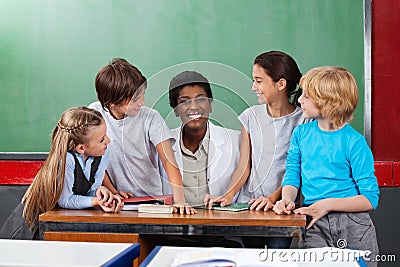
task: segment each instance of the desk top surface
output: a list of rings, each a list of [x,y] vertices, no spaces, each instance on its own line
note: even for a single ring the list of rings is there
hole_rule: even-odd
[[[15,240],[8,240],[0,239],[0,251],[5,252],[0,254],[0,265],[3,266],[99,266],[103,265],[119,255],[121,255],[128,250],[132,253],[134,249],[137,257],[139,253],[139,244],[123,243],[105,243],[83,242],[69,242],[49,241]]]
[[[148,224],[189,224],[194,225],[198,224],[217,225],[264,226],[300,226],[304,227],[306,224],[306,219],[305,215],[297,215],[293,214],[287,215],[278,215],[271,211],[266,212],[262,211],[247,211],[233,212],[210,210],[204,210],[198,209],[196,215],[166,214],[161,214],[139,213],[135,211],[122,211],[119,213],[106,213],[100,210],[89,209],[83,210],[78,210],[56,209],[42,214],[39,218],[40,222],[79,222],[102,223]]]

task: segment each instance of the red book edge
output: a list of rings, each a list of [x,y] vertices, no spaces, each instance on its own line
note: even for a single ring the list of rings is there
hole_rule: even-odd
[[[135,204],[135,203],[139,204],[141,202],[156,200],[163,201],[165,205],[171,205],[173,201],[173,195],[171,194],[169,195],[150,196],[144,196],[132,197],[123,199],[121,200],[125,203]]]

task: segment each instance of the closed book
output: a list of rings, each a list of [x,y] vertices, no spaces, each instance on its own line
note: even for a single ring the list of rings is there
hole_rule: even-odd
[[[220,203],[214,203],[211,209],[215,210],[226,211],[236,212],[240,211],[249,210],[249,209],[251,205],[247,203],[231,203],[230,205],[224,206],[220,206]],[[203,209],[208,209],[208,206],[203,205],[205,204],[201,204],[199,205],[195,205],[194,208]]]
[[[138,209],[139,204],[162,204],[171,205],[173,201],[173,195],[171,194],[169,195],[148,196],[142,196],[126,198],[121,201],[124,203],[124,208],[123,206],[122,210],[132,210],[137,211]]]
[[[138,207],[138,212],[145,213],[173,213],[173,209],[172,205],[151,204],[139,204]]]

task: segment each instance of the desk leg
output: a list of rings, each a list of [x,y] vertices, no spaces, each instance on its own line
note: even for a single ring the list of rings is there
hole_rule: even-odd
[[[155,247],[159,241],[160,237],[161,238],[163,237],[161,236],[156,237],[152,235],[140,235],[139,238],[140,247],[139,264],[145,260],[145,259]]]
[[[303,227],[303,229],[295,231],[292,233],[292,237],[297,237],[298,239],[297,248],[304,248],[304,242],[303,238],[305,233],[305,229]]]
[[[44,232],[44,239],[50,241],[62,241],[85,242],[94,242],[115,243],[139,243],[139,234],[110,233],[103,233],[81,232]],[[141,261],[139,259],[135,259],[133,263],[133,267],[137,267]],[[140,256],[142,256],[142,244],[141,247],[141,251]],[[146,254],[144,257],[148,255]]]

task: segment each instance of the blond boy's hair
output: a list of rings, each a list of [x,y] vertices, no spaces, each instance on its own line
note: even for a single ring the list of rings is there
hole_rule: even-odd
[[[353,115],[358,103],[358,88],[355,80],[351,73],[346,68],[331,66],[324,66],[311,69],[302,77],[299,83],[304,92],[312,99],[317,107],[320,111],[322,116],[328,118],[332,123],[334,128],[339,128],[344,124],[352,120],[353,119]]]

